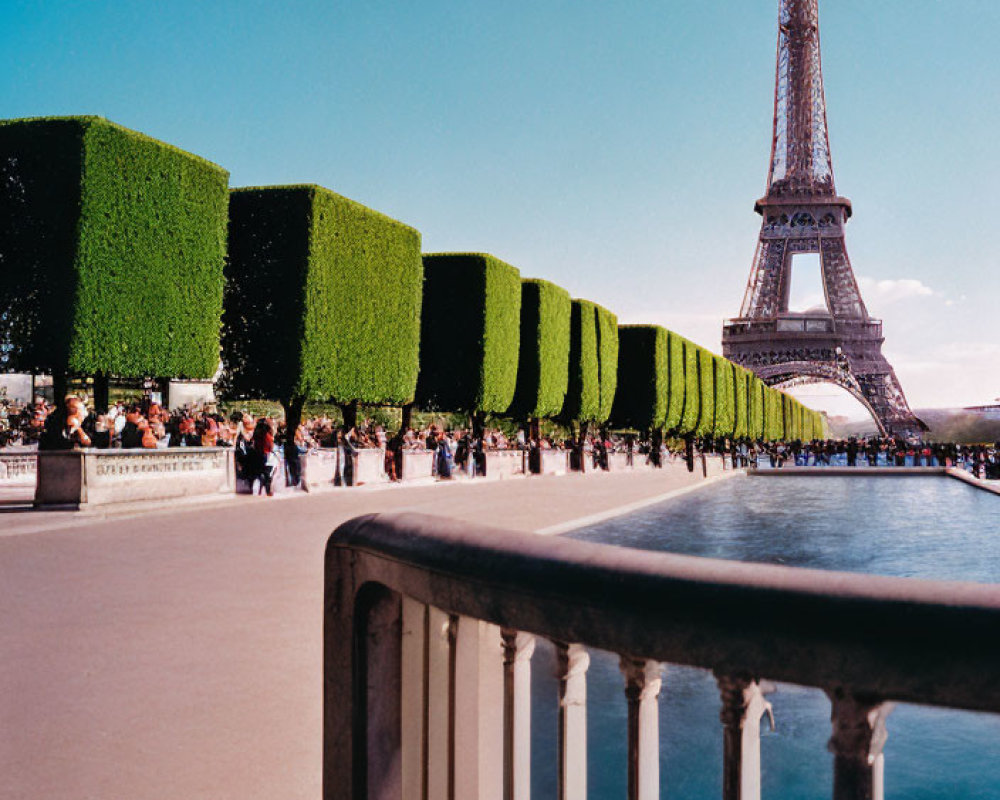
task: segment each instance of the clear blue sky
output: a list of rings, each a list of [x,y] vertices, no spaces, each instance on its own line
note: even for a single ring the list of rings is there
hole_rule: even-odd
[[[700,0],[696,2],[442,2],[267,2],[26,2],[2,0],[0,19],[0,117],[97,113],[216,161],[230,170],[233,185],[317,182],[420,228],[426,251],[481,249],[611,308],[626,322],[661,322],[718,351],[722,318],[737,313],[760,224],[751,206],[764,189],[771,127],[777,0]],[[915,406],[984,402],[1000,395],[1000,223],[1000,57],[1000,4],[993,0],[821,0],[824,66],[837,185],[856,205],[847,243],[871,311],[886,318],[887,349]]]

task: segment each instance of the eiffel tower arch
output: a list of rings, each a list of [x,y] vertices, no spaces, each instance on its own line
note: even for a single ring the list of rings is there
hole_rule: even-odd
[[[764,220],[739,317],[723,324],[723,355],[752,370],[772,387],[814,382],[828,382],[840,386],[857,398],[870,411],[883,434],[912,434],[927,428],[911,411],[895,373],[882,353],[882,322],[867,313],[845,245],[845,227],[853,212],[850,200],[837,194],[832,166],[821,65],[818,0],[779,0],[779,27],[772,149],[766,194],[754,206]],[[790,311],[792,264],[795,255],[816,254],[819,258],[826,306],[799,313]]]

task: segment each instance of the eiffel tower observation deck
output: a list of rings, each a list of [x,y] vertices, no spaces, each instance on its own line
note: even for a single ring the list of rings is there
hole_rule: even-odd
[[[777,67],[772,148],[766,195],[756,202],[755,209],[764,219],[739,317],[726,321],[723,331],[723,355],[750,369],[770,385],[786,387],[806,383],[832,383],[846,389],[869,410],[883,433],[906,435],[925,428],[912,412],[893,369],[881,352],[884,340],[881,321],[870,316],[863,300],[845,246],[845,226],[852,213],[851,201],[836,192],[829,139],[821,60],[818,0],[780,0]],[[801,313],[790,311],[792,261],[798,254],[819,254],[825,306]]]

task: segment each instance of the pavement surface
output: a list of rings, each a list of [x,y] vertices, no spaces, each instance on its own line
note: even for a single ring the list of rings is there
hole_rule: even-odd
[[[712,483],[678,464],[658,472],[583,475],[401,487],[344,489],[283,499],[241,496],[211,503],[173,503],[153,509],[131,508],[109,513],[2,511],[0,525],[0,796],[6,800],[315,800],[321,796],[321,708],[323,549],[332,529],[347,519],[370,512],[412,510],[514,529],[553,533],[656,502],[676,492]]]

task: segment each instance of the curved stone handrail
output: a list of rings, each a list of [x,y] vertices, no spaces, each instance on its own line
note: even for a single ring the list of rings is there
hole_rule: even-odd
[[[1000,585],[937,582],[706,559],[481,527],[420,514],[409,513],[362,516],[339,527],[328,542],[328,578],[341,550],[351,551],[367,579],[444,610],[560,640],[585,643],[592,647],[719,671],[737,669],[784,681],[825,688],[843,687],[902,701],[1000,713]]]
[[[753,753],[740,721],[752,706],[758,714],[765,706],[756,687],[761,677],[825,689],[834,702],[835,798],[872,796],[872,780],[880,784],[885,701],[902,701],[1000,713],[1000,586],[925,581],[712,560],[513,532],[413,514],[358,517],[338,528],[329,541],[326,559],[326,765],[343,775],[344,726],[360,699],[344,690],[358,680],[358,653],[346,643],[361,641],[356,623],[366,617],[358,609],[374,607],[365,596],[402,597],[441,611],[449,618],[480,620],[502,628],[621,653],[625,675],[644,675],[635,665],[668,662],[710,669],[719,677],[725,703],[737,704],[723,713],[724,722],[735,714],[738,724],[727,725],[726,771],[743,772],[731,752]],[[634,788],[630,776],[630,797],[646,797],[638,778]],[[844,733],[861,727],[867,734],[853,738]],[[346,796],[331,788],[327,798]],[[637,752],[641,725],[634,730]]]

